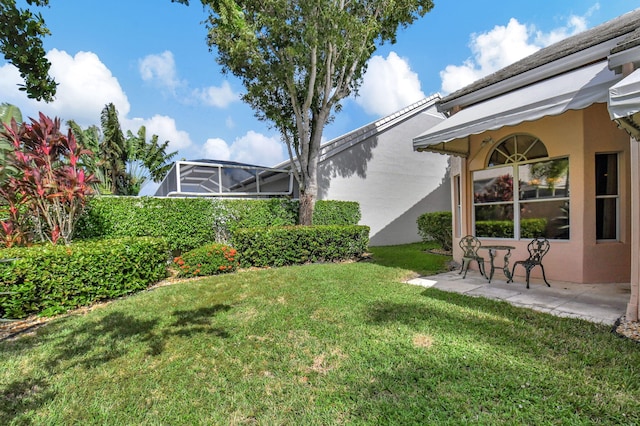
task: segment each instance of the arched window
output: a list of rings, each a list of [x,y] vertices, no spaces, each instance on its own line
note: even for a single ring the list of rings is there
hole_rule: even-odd
[[[508,137],[497,143],[488,158],[486,169],[473,172],[474,196],[474,217],[475,235],[479,237],[529,239],[540,236],[555,239],[569,239],[569,161],[568,157],[549,159],[546,147],[542,141],[534,136],[526,134],[516,134]]]
[[[518,134],[505,138],[493,151],[488,162],[488,167],[505,164],[521,162],[535,159],[548,157],[547,149],[543,143],[537,137],[526,134]]]

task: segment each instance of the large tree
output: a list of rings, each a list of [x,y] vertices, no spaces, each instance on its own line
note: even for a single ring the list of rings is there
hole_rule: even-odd
[[[15,0],[0,0],[0,49],[5,59],[17,67],[25,84],[19,89],[27,92],[28,97],[40,100],[51,101],[56,92],[56,83],[49,75],[50,63],[45,57],[45,52],[43,47],[42,38],[50,33],[40,13],[34,13],[29,9],[18,9]],[[31,6],[48,6],[48,0],[25,0]]]
[[[223,70],[239,78],[247,90],[242,99],[253,108],[258,118],[270,122],[280,133],[288,148],[300,192],[300,224],[311,224],[318,188],[318,163],[323,130],[340,108],[340,102],[359,88],[368,61],[378,45],[387,42],[395,43],[398,29],[409,25],[432,9],[433,2],[428,0],[200,0],[210,11],[208,22],[208,45],[217,50],[217,59]],[[190,0],[172,0],[188,5]]]

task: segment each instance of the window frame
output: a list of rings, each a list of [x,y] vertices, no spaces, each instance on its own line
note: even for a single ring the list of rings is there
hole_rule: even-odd
[[[620,206],[620,158],[620,152],[599,152],[595,154],[594,161],[594,185],[595,199],[596,203],[594,209],[596,243],[619,242],[620,240],[620,221],[621,217]],[[616,194],[608,194],[598,195],[598,183],[597,156],[611,156],[615,156],[616,176]],[[615,199],[615,238],[598,238],[598,221],[597,204],[600,199],[604,200],[609,199]]]
[[[508,140],[513,139],[517,143],[517,136],[525,136],[531,138],[537,143],[542,144],[546,151],[546,147],[540,139],[532,135],[522,133],[511,135],[503,138],[487,156],[485,168],[477,170],[471,172],[472,201],[471,205],[472,211],[472,225],[473,233],[479,238],[487,238],[505,240],[522,240],[521,231],[521,209],[524,204],[533,203],[540,203],[554,201],[564,201],[570,207],[570,187],[569,183],[570,169],[570,155],[554,157],[537,157],[533,159],[527,159],[520,161],[515,161],[511,160],[502,164],[495,164],[489,165],[494,152],[502,146]],[[554,161],[566,159],[568,163],[567,176],[567,192],[565,197],[556,197],[533,199],[520,199],[520,167],[537,163]],[[477,229],[476,210],[478,206],[490,206],[493,205],[508,205],[512,206],[513,221],[513,234],[510,238],[477,236]],[[500,169],[509,170],[505,175],[510,174],[512,178],[512,196],[510,201],[495,201],[480,203],[476,203],[475,192],[475,179],[476,173],[488,170],[498,170]],[[569,221],[569,230],[567,238],[555,238],[554,241],[569,241],[571,238],[571,226]]]

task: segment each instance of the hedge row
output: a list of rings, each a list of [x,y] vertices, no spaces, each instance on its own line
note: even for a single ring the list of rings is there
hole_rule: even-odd
[[[242,267],[255,266],[261,267],[272,266],[281,266],[314,262],[332,261],[358,258],[366,251],[369,241],[369,227],[356,225],[344,226],[332,226],[328,225],[310,227],[296,226],[235,229],[232,236],[233,245],[240,255],[240,263]]]
[[[76,307],[88,305],[96,301],[115,298],[143,289],[167,276],[168,248],[164,239],[146,238],[126,238],[87,242],[76,242],[69,246],[50,244],[25,248],[0,249],[0,258],[17,260],[0,264],[0,292],[12,292],[8,295],[0,295],[0,317],[9,318],[22,318],[32,314],[53,315]]]
[[[166,238],[171,251],[176,255],[212,242],[225,242],[235,229],[271,226],[285,226],[297,224],[299,204],[297,200],[281,199],[248,200],[226,199],[127,197],[97,197],[90,200],[86,213],[80,218],[76,232],[76,239],[107,238],[130,236],[149,236]],[[360,219],[360,211],[358,202],[326,201],[317,201],[314,216],[314,225],[356,225]]]
[[[512,221],[502,220],[496,220],[492,221],[476,221],[476,235],[482,237],[505,238],[514,238],[514,226]],[[520,221],[520,237],[524,239],[540,237],[544,235],[547,223],[546,219],[542,218],[538,218],[534,219],[524,219]]]

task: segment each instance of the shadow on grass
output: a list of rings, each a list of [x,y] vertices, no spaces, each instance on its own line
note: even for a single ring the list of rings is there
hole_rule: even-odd
[[[624,413],[638,412],[633,408],[637,389],[628,388],[626,376],[636,377],[634,371],[640,357],[636,352],[617,350],[619,343],[606,327],[574,319],[558,318],[500,302],[460,295],[430,289],[422,292],[424,299],[402,303],[380,300],[369,306],[365,314],[370,324],[398,330],[401,337],[393,347],[404,361],[377,374],[375,381],[361,383],[351,391],[359,394],[355,415],[366,422],[411,423],[425,424],[457,422],[446,414],[455,412],[458,420],[491,423],[509,423],[510,416],[516,413],[519,423],[538,424],[565,417],[584,424],[605,419],[613,423],[624,420]],[[368,365],[385,365],[377,351],[370,351]],[[426,346],[416,346],[411,340],[412,333],[425,336]],[[590,402],[594,394],[598,394],[602,404],[592,407]],[[633,415],[634,422],[640,416]]]
[[[223,305],[219,304],[211,307],[205,307],[195,310],[174,311],[172,315],[178,317],[172,325],[168,334],[185,337],[191,336],[198,333],[208,333],[223,338],[228,338],[229,334],[223,328],[210,326],[213,317],[220,312],[226,312],[232,308],[228,305]]]
[[[103,364],[126,356],[141,347],[145,349],[147,356],[157,356],[163,352],[166,342],[174,336],[192,336],[199,333],[209,334],[222,338],[229,338],[229,333],[221,327],[215,327],[213,323],[217,314],[230,310],[232,306],[221,304],[190,310],[176,310],[170,313],[176,320],[167,324],[158,316],[152,319],[141,319],[133,315],[121,312],[114,312],[73,326],[73,317],[60,319],[54,324],[50,324],[45,332],[32,338],[24,338],[19,341],[5,343],[0,350],[0,360],[27,354],[36,347],[50,345],[47,358],[38,366],[32,365],[25,369],[26,375],[12,381],[0,382],[0,424],[9,424],[17,421],[30,412],[35,412],[43,405],[54,399],[55,395],[50,382],[70,368],[82,368],[89,371]]]

